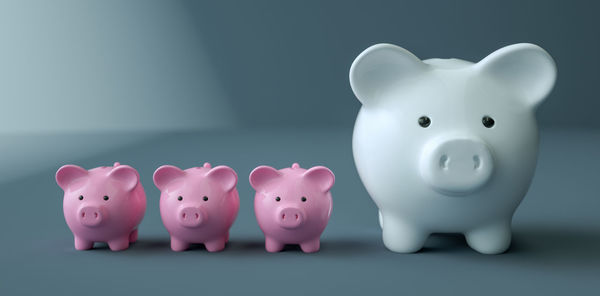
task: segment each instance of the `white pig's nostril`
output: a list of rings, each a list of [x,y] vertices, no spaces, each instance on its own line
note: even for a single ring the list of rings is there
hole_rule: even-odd
[[[81,214],[82,218],[85,217],[85,212],[82,212]]]
[[[298,219],[299,218],[297,214],[296,213],[295,217],[297,221]]]
[[[183,213],[182,216],[184,219],[185,219],[187,215],[185,214],[187,213]]]
[[[195,218],[198,219],[199,219],[199,214],[197,213],[195,213]]]
[[[98,218],[98,213],[96,212],[94,212],[94,217],[97,218]]]
[[[478,155],[474,155],[473,157],[474,165],[474,169],[479,169],[481,164],[481,161],[479,156]]]
[[[448,167],[449,157],[445,154],[443,154],[440,158],[440,162],[439,164],[440,168],[445,170],[449,168]]]

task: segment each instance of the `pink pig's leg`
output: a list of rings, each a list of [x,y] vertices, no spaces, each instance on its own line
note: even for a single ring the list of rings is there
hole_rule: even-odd
[[[228,231],[225,238],[225,242],[228,243],[229,241],[229,231]]]
[[[318,238],[312,240],[301,243],[300,246],[303,252],[307,253],[311,253],[319,251],[320,247],[320,237],[316,237]]]
[[[206,242],[205,241],[205,246],[207,250],[207,251],[212,252],[222,251],[224,249],[226,242],[226,237],[223,237],[212,241]]]
[[[171,237],[171,249],[174,251],[178,252],[183,251],[189,248],[189,243],[182,241],[174,237]]]
[[[137,241],[138,237],[138,231],[139,230],[135,229],[130,233],[129,238],[129,242],[131,243],[135,243]]]
[[[112,251],[119,251],[127,249],[129,246],[129,235],[128,235],[107,242],[109,247]]]
[[[75,249],[78,250],[87,250],[93,248],[94,241],[88,241],[76,236],[74,237],[74,241]]]
[[[284,245],[278,241],[268,237],[266,237],[265,240],[265,249],[269,252],[278,252],[284,249]]]

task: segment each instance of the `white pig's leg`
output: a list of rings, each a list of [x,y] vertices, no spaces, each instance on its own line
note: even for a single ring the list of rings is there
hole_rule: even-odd
[[[383,241],[385,246],[390,250],[394,252],[405,253],[411,253],[419,251],[423,246],[429,235],[429,233],[419,229],[405,222],[393,215],[382,214],[384,227],[383,228]]]
[[[129,235],[127,235],[114,240],[112,240],[107,242],[109,247],[112,251],[119,251],[127,249],[129,246]]]
[[[178,239],[172,236],[171,239],[171,249],[174,251],[178,252],[183,251],[189,248],[189,243]]]
[[[93,248],[94,241],[88,241],[76,236],[74,237],[74,241],[75,249],[78,250],[87,250]]]
[[[129,238],[129,242],[132,243],[136,242],[138,238],[138,231],[139,230],[135,229],[130,233]]]
[[[378,211],[378,217],[380,228],[384,229],[383,228],[383,218],[381,212],[382,211]]]
[[[278,252],[284,249],[284,244],[278,241],[268,237],[265,237],[265,249],[269,252]]]
[[[207,250],[207,251],[212,252],[222,251],[225,247],[226,239],[226,237],[222,237],[214,240],[213,241],[205,242],[205,246]]]
[[[504,221],[480,227],[466,233],[465,235],[468,245],[475,250],[484,254],[498,254],[507,250],[511,242],[511,232],[510,221]]]
[[[300,244],[300,248],[301,248],[303,252],[307,253],[311,253],[319,251],[320,247],[320,237],[317,237],[317,238]]]

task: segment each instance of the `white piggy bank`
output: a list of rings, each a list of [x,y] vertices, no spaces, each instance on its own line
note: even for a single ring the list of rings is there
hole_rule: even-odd
[[[379,209],[379,221],[383,231],[383,243],[391,251],[407,253],[420,250],[431,233],[463,233],[469,246],[481,253],[492,254],[504,252],[510,245],[512,216],[529,188],[536,166],[538,147],[538,130],[534,111],[552,89],[556,78],[556,66],[550,54],[534,44],[516,44],[499,49],[477,63],[456,59],[435,59],[421,60],[403,48],[389,44],[378,44],[368,48],[355,59],[350,70],[350,82],[353,92],[362,104],[355,125],[353,137],[353,153],[359,175],[367,190]]]

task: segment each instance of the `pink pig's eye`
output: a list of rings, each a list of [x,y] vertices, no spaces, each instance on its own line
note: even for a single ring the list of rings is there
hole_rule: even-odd
[[[278,203],[281,199],[278,195],[275,199]]]
[[[77,198],[80,200],[83,200],[84,196],[83,198],[83,195],[81,195]]]
[[[103,198],[105,201],[109,200],[109,197],[108,196],[104,196]]]
[[[303,196],[301,199],[302,202],[306,202],[307,200],[307,198]]]
[[[206,197],[205,195],[203,198],[204,201],[207,201],[208,199],[207,195]]]
[[[182,201],[183,197],[181,196],[180,195],[177,199],[178,201]]]

